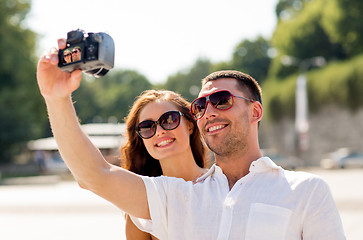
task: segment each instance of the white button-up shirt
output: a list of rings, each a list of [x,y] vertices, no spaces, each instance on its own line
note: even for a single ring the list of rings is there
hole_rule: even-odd
[[[147,190],[151,221],[132,217],[135,224],[141,229],[152,234],[162,240],[166,239],[175,240],[196,240],[229,239],[264,240],[268,239],[275,240],[283,239],[290,240],[332,240],[345,239],[340,217],[327,184],[319,177],[309,173],[288,171],[276,166],[267,156],[254,161],[251,165],[249,174],[237,181],[230,191],[226,176],[218,166],[213,165],[210,170],[195,183],[187,182],[182,179],[162,176],[158,177],[142,177]]]

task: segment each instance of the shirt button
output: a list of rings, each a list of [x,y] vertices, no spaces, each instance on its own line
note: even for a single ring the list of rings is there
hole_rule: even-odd
[[[227,197],[224,202],[224,204],[225,208],[230,209],[231,209],[234,204],[234,200],[230,197]]]

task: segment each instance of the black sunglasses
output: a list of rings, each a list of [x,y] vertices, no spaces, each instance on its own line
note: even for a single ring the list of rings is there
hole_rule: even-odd
[[[148,139],[154,136],[156,132],[157,126],[158,125],[159,125],[165,130],[173,130],[177,128],[179,126],[180,122],[180,117],[185,115],[178,111],[168,111],[161,115],[159,119],[157,121],[147,120],[141,122],[137,125],[136,130],[137,134],[142,138],[144,139]]]
[[[220,110],[226,110],[230,109],[233,105],[233,97],[236,97],[244,99],[253,103],[256,101],[245,97],[233,95],[232,93],[227,90],[221,90],[223,91],[218,91],[202,97],[196,99],[192,102],[190,111],[195,119],[197,120],[203,117],[208,103],[209,101],[213,107]]]

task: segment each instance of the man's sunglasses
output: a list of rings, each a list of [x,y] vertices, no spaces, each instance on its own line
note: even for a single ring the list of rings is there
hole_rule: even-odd
[[[245,97],[233,95],[232,93],[226,90],[221,90],[223,91],[218,91],[202,97],[196,99],[192,102],[190,111],[195,119],[197,120],[203,117],[207,106],[208,102],[215,108],[221,110],[226,110],[230,109],[233,105],[233,97],[236,97],[244,99],[253,103],[256,101]]]
[[[172,130],[176,129],[179,125],[180,123],[180,119],[184,114],[178,111],[168,111],[161,115],[159,119],[157,121],[147,120],[141,122],[137,125],[136,130],[137,134],[142,138],[144,139],[148,139],[154,136],[156,132],[157,128],[157,125],[159,125],[165,130]]]

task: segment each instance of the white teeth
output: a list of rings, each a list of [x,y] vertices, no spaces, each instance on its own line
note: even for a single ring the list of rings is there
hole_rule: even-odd
[[[171,139],[167,140],[161,142],[156,145],[159,147],[161,147],[167,145],[169,143],[173,142],[173,140]]]
[[[224,127],[224,125],[216,125],[218,126],[214,126],[208,129],[208,132],[210,132],[220,129]]]

